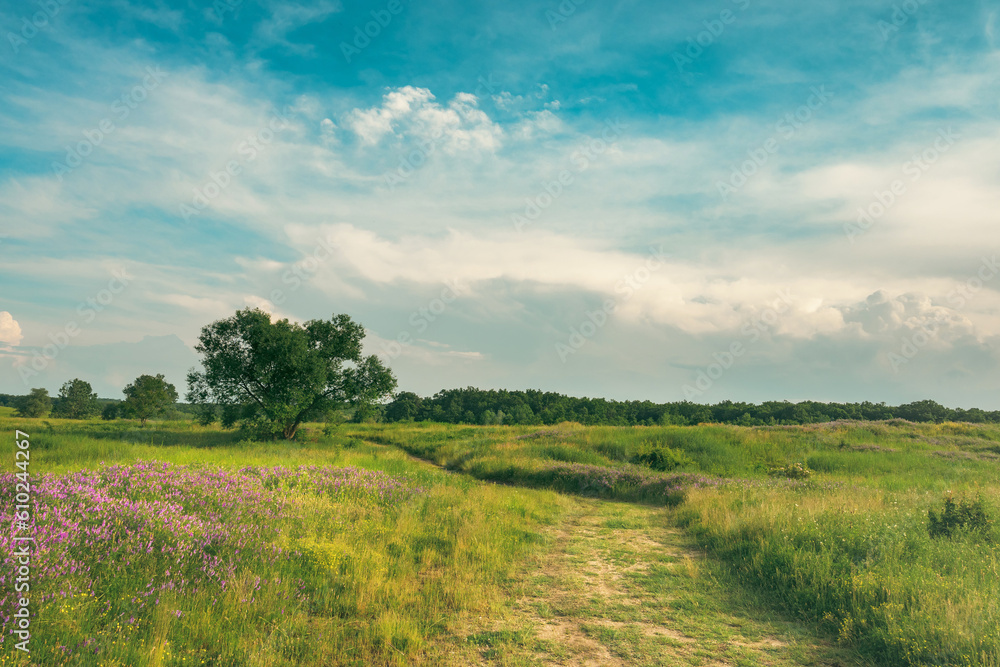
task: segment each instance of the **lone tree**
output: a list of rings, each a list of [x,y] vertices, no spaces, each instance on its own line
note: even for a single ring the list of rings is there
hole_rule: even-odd
[[[16,401],[16,417],[36,418],[42,417],[52,409],[52,400],[45,388],[33,388],[27,396],[18,397]]]
[[[203,373],[192,369],[188,375],[188,401],[201,404],[214,403],[222,407],[224,426],[241,422],[244,427],[257,429],[269,435],[293,439],[301,422],[322,418],[332,410],[350,404],[356,407],[372,405],[391,393],[396,387],[396,377],[373,355],[363,358],[360,350],[365,331],[347,315],[335,315],[329,320],[311,320],[299,325],[284,319],[272,322],[269,314],[259,309],[245,308],[229,318],[217,321],[203,328],[195,349],[203,355]]]
[[[59,400],[53,412],[53,416],[75,419],[87,419],[98,411],[97,394],[93,393],[91,385],[87,382],[80,379],[75,379],[65,383],[61,388],[59,394]]]
[[[139,418],[142,427],[150,417],[162,414],[177,401],[178,395],[174,385],[165,381],[163,373],[152,376],[143,374],[132,383],[126,386],[123,391],[126,397],[120,408],[125,414]]]

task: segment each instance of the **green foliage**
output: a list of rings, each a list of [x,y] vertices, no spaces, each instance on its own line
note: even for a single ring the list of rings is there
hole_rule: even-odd
[[[511,415],[511,423],[525,425],[529,424],[540,423],[540,421],[535,419],[535,415],[531,408],[527,404],[520,403],[514,407],[513,413]]]
[[[118,403],[113,403],[113,402],[105,405],[101,412],[101,417],[103,420],[110,421],[117,419],[120,412],[120,407]]]
[[[695,462],[681,451],[673,449],[660,443],[655,443],[645,447],[632,458],[632,462],[662,472],[667,472],[693,464]]]
[[[214,423],[218,417],[218,408],[215,404],[209,403],[203,403],[196,406],[195,418],[198,423],[203,426],[207,426]]]
[[[123,389],[126,398],[121,407],[124,414],[139,419],[144,426],[150,417],[163,414],[176,402],[178,395],[173,384],[166,382],[163,373],[155,376],[142,375]]]
[[[960,496],[957,501],[949,491],[943,499],[943,507],[939,513],[932,509],[928,509],[928,532],[931,537],[951,537],[958,531],[969,531],[984,534],[991,528],[994,522],[988,515],[983,498],[980,496],[973,500]]]
[[[46,389],[42,388],[33,388],[27,396],[19,397],[15,400],[16,413],[17,417],[38,418],[45,416],[52,408],[52,401]]]
[[[382,413],[381,406],[375,405],[368,403],[360,403],[355,407],[350,421],[357,424],[368,423],[376,423],[382,420]]]
[[[807,468],[804,464],[796,462],[783,466],[778,466],[771,469],[769,473],[772,477],[776,477],[792,479],[807,479],[811,477],[813,472]]]
[[[1000,423],[1000,411],[987,412],[979,409],[950,409],[931,401],[920,401],[895,407],[880,403],[839,403],[771,401],[755,404],[725,400],[713,405],[702,405],[687,401],[659,404],[648,401],[617,401],[598,398],[572,397],[553,392],[496,390],[483,390],[473,387],[443,390],[428,399],[409,392],[402,392],[388,405],[386,421],[433,421],[460,424],[557,424],[564,421],[573,421],[588,425],[646,426],[693,425],[708,423],[750,426],[805,424],[828,422],[832,420],[884,420],[899,418],[917,422],[940,423],[947,421],[963,421],[981,423]],[[487,421],[486,411],[498,416],[496,422]],[[501,412],[508,417],[499,419]]]
[[[393,400],[386,408],[385,413],[385,417],[387,421],[398,422],[412,421],[416,418],[420,410],[423,398],[412,392],[400,392],[395,396]]]
[[[65,383],[60,390],[58,402],[53,413],[54,417],[77,419],[86,419],[94,415],[98,410],[97,394],[93,393],[91,385],[85,381],[78,378]]]
[[[188,401],[199,404],[213,403],[221,406],[223,426],[239,424],[261,436],[293,438],[300,424],[308,420],[320,419],[332,410],[350,403],[363,411],[376,404],[396,387],[395,376],[373,355],[363,358],[360,351],[365,329],[345,315],[336,315],[330,320],[311,320],[301,325],[285,319],[272,322],[269,314],[259,309],[247,308],[203,328],[195,349],[203,355],[204,371],[190,370]]]

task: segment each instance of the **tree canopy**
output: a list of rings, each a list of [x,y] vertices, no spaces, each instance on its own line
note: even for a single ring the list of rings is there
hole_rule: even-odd
[[[150,417],[162,414],[176,402],[178,394],[174,385],[165,381],[164,374],[158,374],[154,376],[144,374],[139,376],[134,382],[127,385],[122,392],[127,396],[121,407],[124,414],[138,418],[143,426]],[[111,411],[107,409],[107,414],[102,416],[107,419],[113,419]]]
[[[58,400],[53,412],[53,416],[75,419],[86,419],[96,413],[98,408],[97,394],[93,392],[91,384],[81,379],[75,379],[64,383],[60,390]]]
[[[705,422],[738,424],[746,426],[763,425],[817,423],[840,419],[861,420],[881,420],[897,418],[920,422],[962,421],[1000,423],[1000,411],[987,412],[980,409],[950,409],[928,400],[897,406],[869,402],[843,403],[768,401],[758,404],[725,400],[713,405],[703,405],[686,401],[663,403],[570,397],[559,393],[537,391],[486,390],[470,387],[440,391],[432,397],[424,398],[410,392],[401,392],[384,408],[384,421],[430,421],[473,424],[553,424],[563,421],[574,421],[589,425],[694,425]]]
[[[396,377],[374,355],[362,357],[363,327],[344,314],[334,316],[329,320],[311,320],[299,325],[284,319],[273,321],[264,310],[247,308],[203,328],[196,349],[202,356],[203,371],[192,369],[188,375],[189,391],[187,397],[191,403],[221,405],[224,426],[239,423],[248,428],[292,440],[301,422],[324,418],[331,410],[348,404],[363,409],[388,396],[396,387]]]
[[[33,388],[28,395],[21,397],[15,402],[16,412],[17,417],[37,418],[45,416],[52,408],[52,400],[47,390],[43,388]]]

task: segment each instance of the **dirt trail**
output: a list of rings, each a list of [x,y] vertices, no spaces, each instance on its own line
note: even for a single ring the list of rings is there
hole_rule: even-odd
[[[523,639],[483,652],[483,664],[595,666],[670,665],[857,665],[848,653],[819,640],[808,628],[780,619],[755,607],[752,602],[726,589],[713,577],[714,567],[684,533],[670,526],[666,509],[586,499],[575,499],[561,523],[550,530],[550,547],[525,577],[525,595],[513,602],[514,614],[503,622],[506,629],[521,629]]]
[[[804,666],[853,667],[861,664],[853,654],[816,637],[814,630],[761,609],[760,602],[727,587],[714,577],[720,568],[697,549],[691,538],[671,525],[668,509],[568,496],[569,507],[559,523],[548,530],[548,547],[526,567],[514,588],[525,592],[511,603],[511,610],[501,618],[465,619],[453,647],[443,655],[433,650],[435,664],[470,665],[608,667],[651,665],[740,666]],[[403,452],[409,459],[441,469],[436,463]],[[396,449],[372,443],[379,448]]]

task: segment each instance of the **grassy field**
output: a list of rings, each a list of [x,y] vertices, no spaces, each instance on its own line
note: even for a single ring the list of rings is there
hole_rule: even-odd
[[[1000,664],[1000,578],[996,500],[1000,486],[1000,428],[958,424],[834,423],[797,427],[469,427],[428,424],[344,425],[329,431],[311,424],[295,443],[249,441],[234,433],[181,421],[153,423],[17,419],[0,412],[13,472],[15,427],[29,433],[38,550],[32,564],[32,660],[28,664],[5,632],[0,665],[207,665],[606,664],[693,665]],[[12,524],[15,479],[5,475],[1,511]],[[927,510],[941,511],[946,497],[956,504],[931,537]],[[7,619],[14,603],[10,577],[0,590],[0,611]],[[7,531],[3,553],[10,562],[12,531]]]

